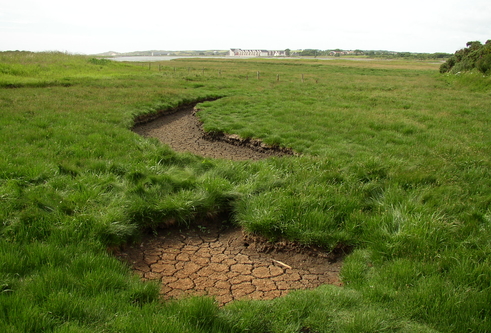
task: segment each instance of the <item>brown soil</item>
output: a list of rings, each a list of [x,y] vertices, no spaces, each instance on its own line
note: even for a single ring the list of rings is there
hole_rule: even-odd
[[[287,294],[290,290],[312,288],[325,284],[342,285],[338,278],[343,252],[338,255],[328,254],[318,249],[307,248],[286,242],[271,244],[261,238],[245,234],[239,229],[218,227],[216,223],[193,230],[168,229],[157,236],[148,236],[137,246],[133,245],[117,253],[120,258],[130,264],[143,280],[158,280],[162,282],[161,293],[164,298],[173,298],[188,295],[207,295],[214,296],[220,305],[239,299],[270,299]],[[135,121],[136,125],[133,130],[143,136],[155,137],[175,150],[181,152],[188,152],[210,158],[219,158],[235,160],[256,160],[293,153],[287,150],[276,147],[269,147],[256,140],[244,140],[232,135],[216,134],[212,135],[203,133],[200,121],[195,117],[196,110],[191,106],[165,112],[164,116],[160,114],[141,117]]]
[[[275,156],[289,155],[293,154],[290,150],[278,147],[267,146],[258,140],[244,140],[235,135],[226,135],[222,133],[204,133],[201,123],[195,115],[197,111],[192,104],[175,110],[170,110],[162,114],[140,117],[135,120],[136,125],[133,129],[134,132],[146,137],[154,137],[158,139],[163,143],[167,144],[174,150],[180,152],[189,152],[201,156],[209,158],[216,158],[234,160],[257,160]]]
[[[337,255],[325,253],[319,249],[308,248],[285,242],[272,244],[260,238],[245,234],[240,229],[231,227],[218,227],[214,224],[185,230],[167,229],[157,236],[148,236],[139,244],[130,246],[116,255],[131,265],[143,280],[157,280],[162,282],[161,293],[165,299],[176,298],[192,295],[212,295],[220,305],[239,299],[271,299],[285,295],[291,290],[314,288],[324,284],[342,285],[338,277],[343,253]]]

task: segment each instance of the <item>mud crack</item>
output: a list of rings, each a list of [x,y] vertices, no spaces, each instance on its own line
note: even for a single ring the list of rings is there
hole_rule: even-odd
[[[179,229],[167,230],[156,236],[147,236],[140,244],[131,246],[117,253],[118,257],[130,264],[135,272],[144,280],[157,280],[161,282],[161,294],[165,299],[178,298],[191,295],[208,295],[214,297],[219,304],[223,305],[237,299],[271,299],[285,295],[291,290],[315,288],[323,284],[341,285],[338,275],[341,267],[341,258],[329,256],[322,252],[299,247],[296,251],[290,247],[287,252],[269,247],[268,253],[257,251],[265,246],[255,237],[249,237],[237,228],[229,228],[222,230],[214,226],[205,227],[201,226],[194,229],[178,230]]]

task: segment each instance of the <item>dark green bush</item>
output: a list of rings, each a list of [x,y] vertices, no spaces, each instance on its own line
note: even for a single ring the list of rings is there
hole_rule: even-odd
[[[468,72],[475,68],[485,74],[489,73],[491,66],[491,40],[488,40],[484,45],[477,41],[473,41],[466,44],[467,48],[456,51],[455,54],[440,66],[440,73],[444,73],[451,72],[449,73]]]
[[[491,72],[491,54],[487,54],[478,60],[476,64],[476,68],[481,72],[485,74],[490,74]]]

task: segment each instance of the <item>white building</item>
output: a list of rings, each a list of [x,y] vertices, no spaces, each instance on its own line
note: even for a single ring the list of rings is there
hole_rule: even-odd
[[[267,57],[286,56],[285,51],[279,50],[250,50],[234,49],[230,49],[229,54],[229,56],[238,56]]]

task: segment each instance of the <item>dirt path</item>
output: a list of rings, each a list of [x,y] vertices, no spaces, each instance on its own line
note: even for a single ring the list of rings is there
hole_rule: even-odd
[[[174,150],[180,152],[188,152],[205,157],[235,160],[257,160],[267,158],[273,156],[281,156],[285,153],[272,150],[261,149],[260,145],[256,143],[257,149],[252,149],[245,145],[250,142],[243,142],[239,140],[234,140],[233,136],[227,138],[233,144],[219,140],[215,140],[211,141],[204,138],[204,133],[200,122],[193,113],[193,106],[189,106],[167,115],[158,118],[150,122],[137,125],[132,130],[145,137],[154,137],[167,144]]]
[[[238,228],[228,228],[221,230],[214,225],[188,230],[167,230],[158,236],[149,236],[139,244],[131,246],[118,253],[119,257],[133,266],[134,271],[144,280],[157,280],[162,282],[161,293],[165,299],[177,298],[189,295],[213,295],[220,305],[239,299],[271,299],[285,295],[291,290],[314,288],[324,284],[342,285],[338,277],[341,266],[341,258],[318,250],[313,250],[287,244],[272,246],[262,240],[245,235]]]

